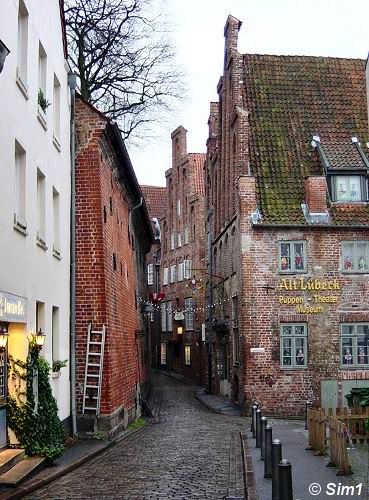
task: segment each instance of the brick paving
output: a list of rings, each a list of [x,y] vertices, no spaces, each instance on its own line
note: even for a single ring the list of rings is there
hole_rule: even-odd
[[[180,383],[162,375],[156,374],[156,382],[152,399],[150,403],[154,416],[149,425],[121,441],[101,455],[58,480],[26,497],[30,499],[143,499],[223,499],[229,497],[243,498],[243,473],[239,432],[245,428],[245,418],[216,414],[204,407],[194,396],[194,388]]]

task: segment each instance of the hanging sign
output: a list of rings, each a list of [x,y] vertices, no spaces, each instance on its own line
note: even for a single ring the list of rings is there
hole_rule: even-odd
[[[6,292],[0,291],[0,321],[8,322],[27,323],[27,299],[23,297],[17,296]]]

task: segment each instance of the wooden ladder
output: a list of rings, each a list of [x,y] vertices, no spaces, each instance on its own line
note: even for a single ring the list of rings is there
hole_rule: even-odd
[[[98,416],[100,412],[101,391],[104,355],[105,338],[106,328],[104,324],[102,330],[93,330],[91,322],[88,327],[88,332],[86,356],[83,403],[82,413],[93,411]]]

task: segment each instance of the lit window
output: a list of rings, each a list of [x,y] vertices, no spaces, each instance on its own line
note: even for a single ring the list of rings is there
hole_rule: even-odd
[[[191,364],[191,346],[189,345],[185,345],[184,356],[185,354],[185,366],[190,366]]]
[[[147,284],[149,285],[153,285],[154,281],[154,264],[150,263],[152,264],[148,264],[147,269]]]
[[[166,342],[162,342],[161,345],[161,365],[166,365],[167,363],[167,346]]]
[[[281,324],[280,339],[280,362],[282,368],[302,368],[307,366],[307,333],[306,324]]]
[[[342,263],[341,267],[343,272],[364,273],[369,273],[369,241],[355,241],[353,242],[342,242]]]
[[[306,271],[306,242],[296,241],[290,242],[279,242],[279,272],[302,272]]]
[[[341,324],[341,330],[340,355],[342,367],[355,367],[357,368],[368,367],[369,363],[368,352],[369,328],[369,324],[357,324]]]
[[[355,176],[350,176],[338,175],[333,177],[333,195],[334,201],[343,202],[358,202],[367,200],[367,190],[366,186],[367,182],[364,176],[357,175]]]

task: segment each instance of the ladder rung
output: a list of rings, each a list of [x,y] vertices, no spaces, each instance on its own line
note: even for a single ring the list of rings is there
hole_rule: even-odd
[[[87,366],[94,367],[100,367],[100,364],[92,363],[88,363]]]
[[[99,378],[100,376],[101,375],[95,374],[86,374],[87,377]]]
[[[97,352],[88,352],[89,357],[90,356],[94,356],[92,355],[97,356],[101,356],[101,353]]]
[[[98,389],[98,386],[96,385],[87,385],[84,387],[89,388]]]
[[[97,409],[97,407],[86,407],[83,409],[87,410],[91,410],[96,411]]]
[[[102,335],[104,333],[101,331],[97,331],[91,330],[91,334],[98,334]]]
[[[102,342],[92,341],[88,343],[91,345],[102,345]]]

